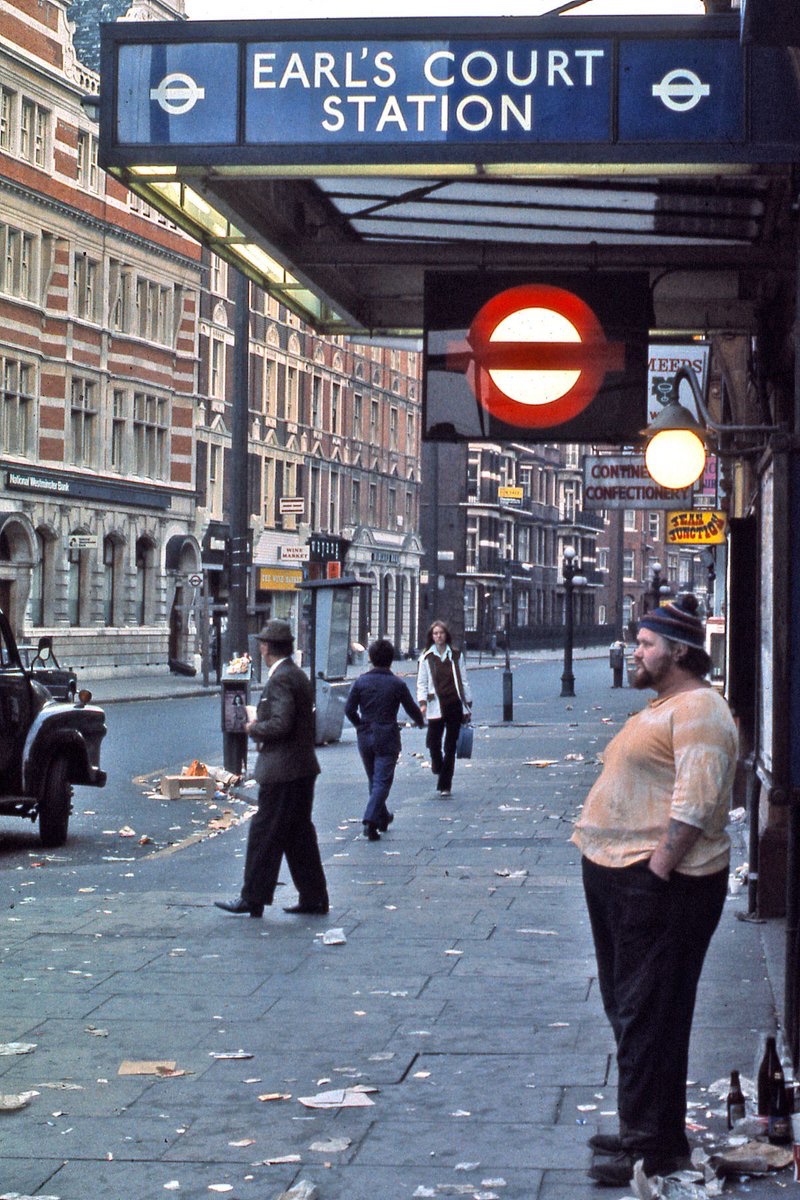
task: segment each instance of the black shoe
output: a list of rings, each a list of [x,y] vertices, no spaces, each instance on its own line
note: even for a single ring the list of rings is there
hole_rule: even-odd
[[[388,829],[394,819],[394,812],[387,811],[386,815],[378,822],[377,827],[381,833],[385,833]]]
[[[363,832],[365,837],[372,841],[376,841],[380,840],[380,835],[378,825],[368,822],[363,822]]]
[[[624,1186],[632,1180],[635,1164],[642,1155],[636,1153],[632,1154],[623,1150],[616,1154],[595,1156],[587,1175],[597,1182],[609,1186]],[[649,1178],[656,1175],[663,1177],[692,1166],[688,1156],[667,1156],[663,1157],[643,1155],[644,1174]]]
[[[316,904],[305,904],[301,902],[293,906],[284,907],[283,911],[290,914],[313,915],[327,915],[329,911],[329,904],[327,900]]]
[[[618,1135],[598,1133],[589,1138],[587,1144],[594,1151],[604,1154],[616,1154],[623,1150],[622,1138]]]
[[[263,915],[264,905],[251,903],[245,900],[241,897],[229,902],[221,901],[215,901],[214,905],[224,911],[237,915],[249,914],[252,918],[261,918]]]

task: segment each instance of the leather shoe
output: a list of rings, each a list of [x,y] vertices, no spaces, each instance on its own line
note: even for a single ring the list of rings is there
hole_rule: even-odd
[[[589,1138],[587,1144],[594,1151],[604,1154],[616,1154],[623,1150],[623,1144],[620,1135],[597,1133]]]
[[[363,822],[363,828],[364,836],[371,841],[376,841],[380,840],[379,826],[369,822]]]
[[[633,1155],[623,1150],[615,1154],[595,1156],[588,1173],[589,1177],[601,1184],[620,1187],[628,1184],[633,1178],[634,1166],[640,1155]],[[643,1173],[649,1178],[655,1175],[666,1176],[690,1166],[692,1160],[683,1156],[660,1157],[643,1155]]]
[[[387,810],[386,815],[378,822],[377,826],[378,830],[382,833],[386,832],[394,819],[394,813]]]
[[[283,911],[290,914],[313,915],[327,915],[329,911],[329,903],[326,901],[315,904],[307,904],[299,903],[292,906],[284,907]]]
[[[252,918],[261,918],[263,915],[264,905],[252,903],[245,900],[241,896],[229,902],[221,901],[214,901],[215,907],[232,914],[239,915],[249,914]]]

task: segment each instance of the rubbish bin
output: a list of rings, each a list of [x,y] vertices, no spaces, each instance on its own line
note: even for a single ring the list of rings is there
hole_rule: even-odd
[[[612,688],[620,688],[623,686],[623,673],[625,665],[624,643],[620,641],[615,641],[611,646],[609,652],[609,660],[613,675]]]
[[[318,676],[316,683],[315,743],[319,745],[340,740],[343,729],[345,706],[351,685],[351,681],[329,681]]]

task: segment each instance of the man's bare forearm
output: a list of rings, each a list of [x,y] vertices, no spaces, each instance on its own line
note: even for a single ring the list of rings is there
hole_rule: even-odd
[[[676,868],[701,835],[701,829],[671,818],[667,829],[657,845],[650,859],[649,866],[651,871],[664,880],[668,879],[672,870]]]

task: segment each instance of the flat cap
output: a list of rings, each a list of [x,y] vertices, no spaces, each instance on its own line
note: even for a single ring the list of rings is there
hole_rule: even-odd
[[[271,618],[266,624],[257,636],[257,640],[261,641],[278,642],[288,642],[293,640],[293,634],[291,626],[288,621],[275,618]]]

